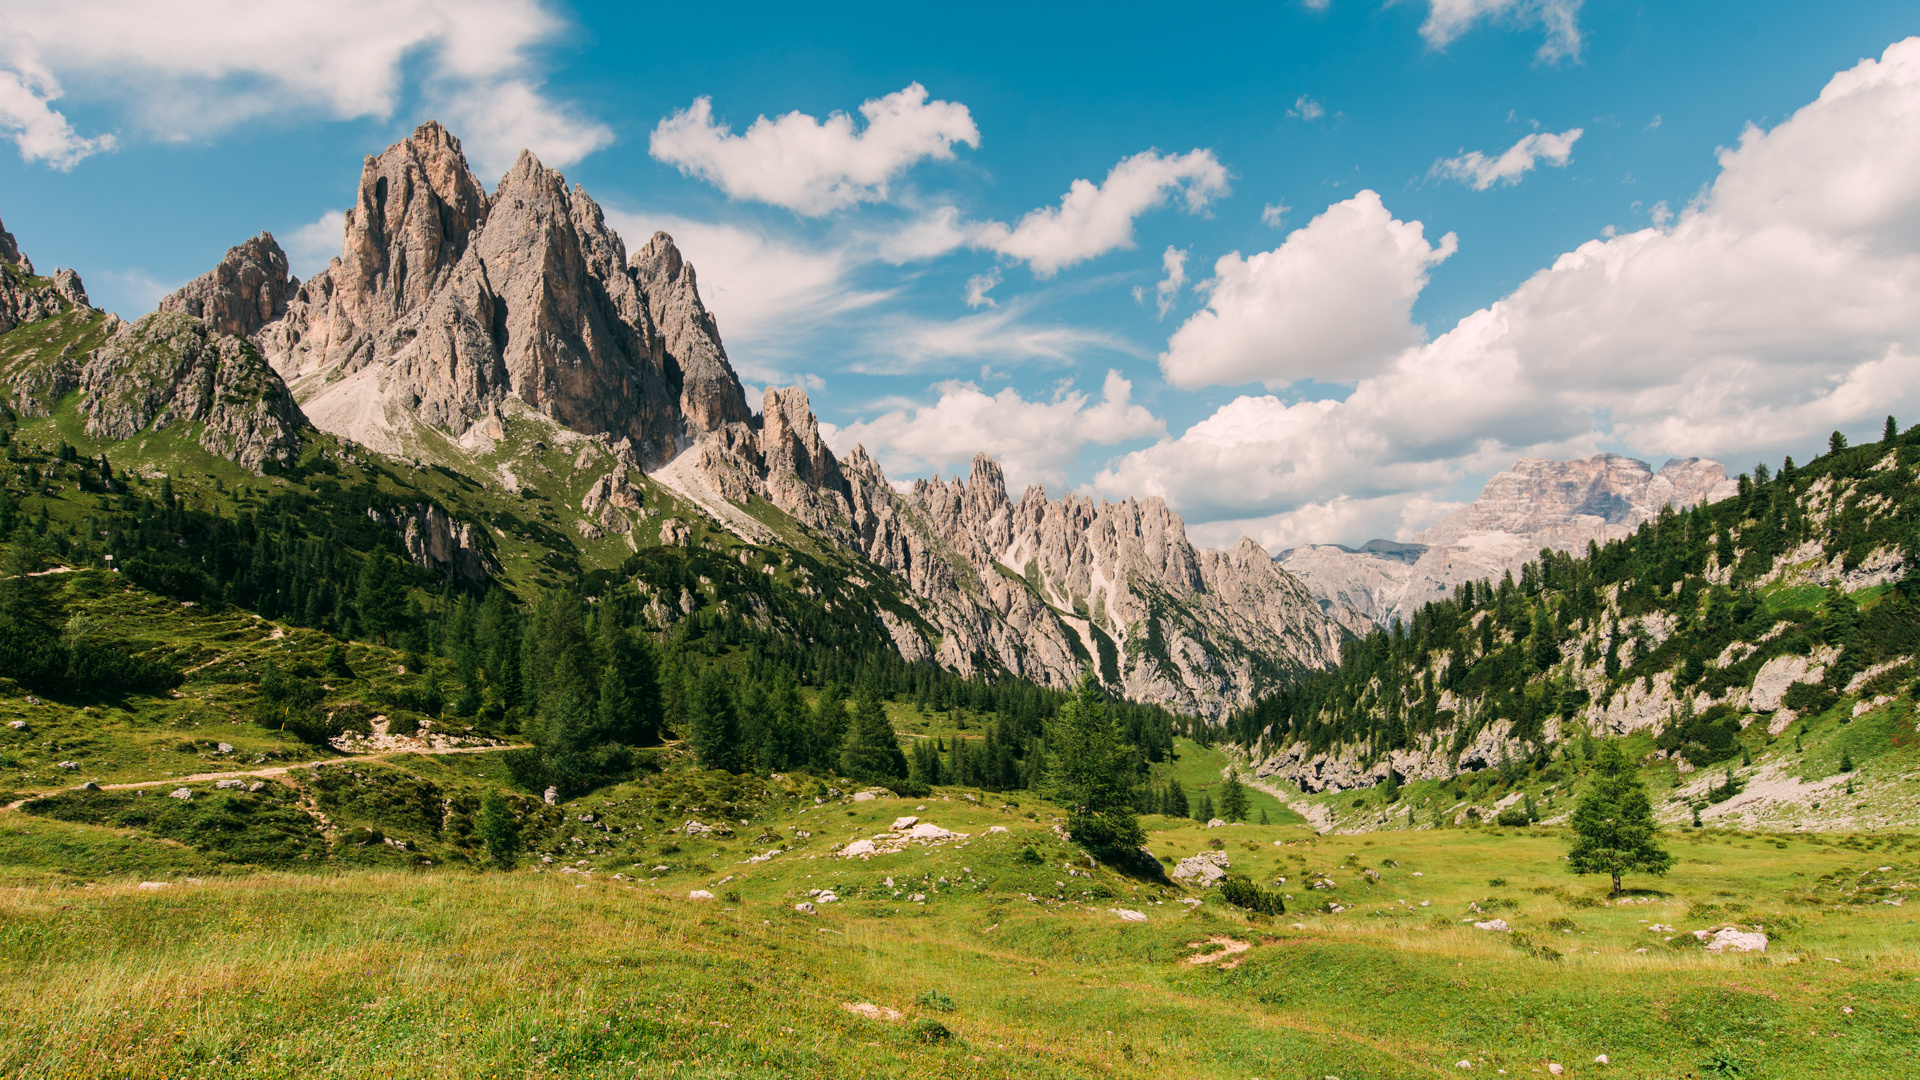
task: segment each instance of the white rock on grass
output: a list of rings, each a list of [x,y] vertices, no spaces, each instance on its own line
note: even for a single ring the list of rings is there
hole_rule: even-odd
[[[1142,912],[1126,909],[1109,909],[1110,912],[1118,917],[1123,921],[1141,923],[1148,921],[1147,916]]]
[[[903,816],[895,819],[890,827],[892,831],[904,831],[913,828],[920,819],[915,816]]]
[[[853,801],[858,802],[871,801],[876,798],[875,793],[868,791],[856,792],[852,797]]]
[[[1565,1071],[1564,1067],[1557,1063],[1549,1063],[1548,1070],[1551,1075],[1558,1076],[1563,1075]]]
[[[1606,1065],[1611,1062],[1607,1054],[1599,1054],[1594,1059],[1594,1063],[1602,1065]]]
[[[139,882],[138,888],[144,890],[159,890],[172,887],[172,884],[167,882]]]
[[[1008,829],[1004,826],[997,826],[992,826],[987,830],[989,834],[1000,833],[1007,833]]]
[[[1213,818],[1206,823],[1206,828],[1210,829],[1224,826],[1227,824],[1223,819]]]
[[[794,904],[794,911],[806,914],[812,914],[816,912],[816,908],[814,904],[806,901],[802,901]]]
[[[934,824],[930,822],[922,822],[911,827],[907,834],[910,840],[943,840],[953,838],[956,834]]]
[[[1496,918],[1488,921],[1474,923],[1474,929],[1501,932],[1510,932],[1512,928],[1502,919]]]
[[[1206,851],[1180,861],[1169,876],[1177,880],[1196,880],[1202,884],[1211,884],[1225,878],[1230,862],[1223,851]]]
[[[710,891],[697,889],[689,892],[689,901],[710,901],[714,899],[714,895]]]
[[[897,1021],[903,1018],[903,1014],[896,1010],[866,1002],[847,1002],[842,1004],[842,1008],[851,1013],[875,1020]]]
[[[170,793],[169,797],[185,801],[190,801],[193,796],[192,789],[183,787],[174,790]]]
[[[216,789],[224,790],[245,788],[247,781],[236,778],[220,779],[216,784]]]
[[[1705,947],[1705,951],[1714,953],[1731,952],[1765,952],[1768,944],[1768,938],[1764,933],[1754,932],[1743,932],[1730,927],[1719,930]]]
[[[876,854],[876,848],[872,841],[863,839],[851,842],[839,853],[848,857]]]

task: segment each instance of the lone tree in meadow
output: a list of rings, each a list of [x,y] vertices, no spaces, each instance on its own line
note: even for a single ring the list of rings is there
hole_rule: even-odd
[[[1134,809],[1135,763],[1132,752],[1119,735],[1104,693],[1090,670],[1083,674],[1072,699],[1059,709],[1047,732],[1047,748],[1050,756],[1048,782],[1051,796],[1068,811],[1068,828],[1076,842],[1103,858],[1114,862],[1132,859],[1146,839]]]
[[[1238,777],[1237,768],[1230,766],[1222,785],[1221,794],[1221,809],[1228,821],[1244,821],[1248,815],[1249,801],[1244,784]]]
[[[1592,785],[1580,799],[1570,819],[1576,838],[1568,856],[1571,868],[1576,874],[1603,873],[1611,875],[1613,896],[1622,892],[1621,874],[1635,871],[1663,875],[1674,865],[1674,857],[1657,843],[1657,829],[1648,795],[1635,767],[1615,742],[1601,744]]]

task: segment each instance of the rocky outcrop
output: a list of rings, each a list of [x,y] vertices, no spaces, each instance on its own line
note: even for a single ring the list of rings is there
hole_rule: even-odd
[[[51,279],[36,276],[31,262],[19,249],[15,238],[0,223],[0,335],[21,325],[39,321],[72,310],[90,310],[91,306],[79,275],[71,269],[56,269]]]
[[[29,276],[33,274],[32,264],[21,252],[15,238],[4,226],[4,222],[0,222],[0,265],[16,267]]]
[[[264,232],[240,245],[230,249],[217,267],[161,300],[156,310],[180,313],[204,319],[216,332],[249,338],[267,324],[285,316],[289,297],[299,283],[289,276],[287,257],[270,233]]]
[[[1468,580],[1497,580],[1537,557],[1542,547],[1581,552],[1590,541],[1603,543],[1626,536],[1670,506],[1678,510],[1738,493],[1721,463],[1700,458],[1671,459],[1656,473],[1646,462],[1604,453],[1588,459],[1562,462],[1526,458],[1488,480],[1478,499],[1436,525],[1413,536],[1414,546],[1375,541],[1356,551],[1333,545],[1313,545],[1282,553],[1281,564],[1298,576],[1329,612],[1356,630],[1410,618],[1423,604],[1449,596],[1456,586]],[[1408,547],[1420,549],[1408,566]]]
[[[691,437],[750,415],[685,263],[666,237],[657,235],[633,266],[595,201],[525,151],[489,197],[468,168],[458,140],[434,122],[364,164],[355,207],[347,213],[343,254],[293,294],[283,318],[260,329],[257,340],[317,426],[387,451],[402,450],[415,423],[462,437],[514,398],[561,427],[627,444],[636,461],[649,468],[670,459]],[[671,331],[663,333],[653,307],[659,307]]]
[[[597,521],[600,528],[610,533],[625,534],[632,531],[634,519],[630,516],[643,514],[643,493],[629,481],[626,469],[619,468],[602,476],[590,486],[582,501],[581,510]]]
[[[411,561],[426,569],[471,582],[483,582],[500,569],[481,528],[471,523],[453,520],[443,508],[431,503],[423,503],[410,507],[395,508],[384,512],[369,508],[369,518],[398,532]]]
[[[79,406],[90,438],[118,440],[184,423],[202,425],[198,443],[205,449],[261,473],[269,461],[284,462],[296,457],[305,420],[281,381],[255,347],[244,340],[216,333],[200,319],[176,313],[154,313],[122,328],[103,348],[96,350],[78,373],[77,384],[85,396]]]
[[[1291,674],[1332,663],[1340,634],[1297,581],[1249,539],[1229,551],[1197,551],[1186,538],[1183,522],[1158,498],[1107,503],[1072,495],[1054,502],[1037,486],[1010,500],[999,464],[981,454],[965,481],[923,480],[898,494],[862,447],[840,462],[824,444],[802,389],[768,389],[760,423],[731,423],[703,438],[692,451],[698,468],[675,467],[654,478],[701,491],[682,491],[706,506],[717,497],[739,506],[761,498],[898,577],[927,626],[921,631],[893,621],[885,627],[905,656],[926,652],[951,670],[984,675],[1000,671],[1048,685],[1067,686],[1089,668],[1128,697],[1208,716],[1223,716]],[[906,633],[920,634],[920,644],[902,643]]]
[[[706,431],[750,419],[742,389],[722,347],[716,319],[706,309],[698,294],[694,268],[686,262],[668,234],[658,232],[636,253],[630,265],[661,335],[666,378],[679,397],[680,409],[692,429]]]

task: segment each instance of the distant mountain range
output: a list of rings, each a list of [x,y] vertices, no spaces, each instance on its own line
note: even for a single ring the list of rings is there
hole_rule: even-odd
[[[1356,549],[1338,545],[1308,545],[1282,552],[1275,559],[1304,583],[1327,614],[1356,633],[1410,619],[1423,604],[1447,597],[1463,581],[1497,580],[1537,557],[1542,548],[1583,553],[1589,544],[1624,538],[1665,508],[1684,509],[1732,496],[1738,489],[1719,462],[1696,458],[1669,460],[1656,472],[1645,462],[1612,453],[1581,460],[1561,462],[1526,458],[1490,479],[1476,500],[1435,525],[1413,535],[1411,544],[1376,539]]]

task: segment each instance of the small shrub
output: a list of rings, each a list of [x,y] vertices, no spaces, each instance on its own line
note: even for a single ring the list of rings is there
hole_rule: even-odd
[[[1498,888],[1505,887],[1508,881],[1503,877],[1498,878],[1492,878],[1488,880],[1489,887]]]
[[[1559,931],[1576,929],[1577,925],[1572,919],[1562,916],[1550,919],[1547,925],[1550,930]]]
[[[942,1012],[953,1012],[958,1007],[952,998],[940,991],[930,989],[921,993],[914,999],[914,1003],[920,1007]]]
[[[1504,827],[1525,827],[1531,825],[1533,819],[1524,808],[1514,806],[1501,811],[1495,819],[1495,823]]]
[[[1273,916],[1285,913],[1284,899],[1280,893],[1263,889],[1255,884],[1245,875],[1228,875],[1222,882],[1222,898],[1232,905],[1257,914]]]
[[[665,856],[677,854],[682,850],[677,843],[669,842],[661,845],[658,849],[658,854]]]
[[[1017,861],[1027,865],[1041,865],[1044,861],[1043,857],[1030,845],[1022,848],[1016,857]]]
[[[736,891],[730,890],[722,894],[721,898],[723,902],[730,904],[739,905],[742,901],[741,895]]]
[[[912,1031],[913,1037],[918,1041],[931,1044],[944,1043],[951,1040],[952,1034],[949,1029],[939,1022],[928,1018],[923,1018],[915,1022]]]

